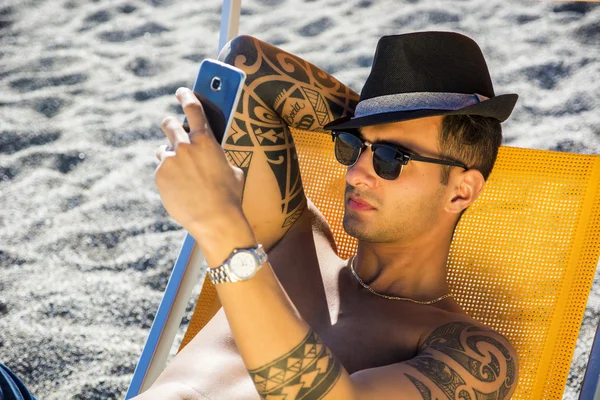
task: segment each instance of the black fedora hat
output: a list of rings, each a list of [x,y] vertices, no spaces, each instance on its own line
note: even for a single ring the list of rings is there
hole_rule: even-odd
[[[478,45],[471,39],[461,34],[450,32],[420,32],[382,37],[378,43],[371,72],[361,92],[354,116],[346,116],[333,121],[324,126],[325,129],[355,129],[360,127],[401,121],[425,117],[456,114],[477,115],[495,118],[502,122],[510,115],[518,98],[516,94],[495,95],[489,72],[483,55]]]

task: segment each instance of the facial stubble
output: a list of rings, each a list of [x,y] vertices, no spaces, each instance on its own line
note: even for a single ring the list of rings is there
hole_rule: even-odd
[[[384,212],[383,204],[377,209],[364,212],[351,210],[346,204],[344,211],[343,226],[347,234],[361,241],[375,243],[395,243],[408,241],[423,234],[427,231],[435,228],[439,222],[439,206],[442,199],[443,191],[441,187],[434,195],[421,201],[410,204],[403,200],[396,201],[390,214]]]

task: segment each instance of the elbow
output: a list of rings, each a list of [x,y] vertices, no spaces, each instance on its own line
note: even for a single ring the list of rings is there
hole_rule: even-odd
[[[256,59],[258,54],[257,49],[257,45],[258,39],[248,35],[240,35],[228,41],[219,54],[218,60],[237,67],[243,69],[239,64],[246,65],[252,65]],[[239,57],[243,55],[243,59]],[[241,61],[235,61],[239,59]]]

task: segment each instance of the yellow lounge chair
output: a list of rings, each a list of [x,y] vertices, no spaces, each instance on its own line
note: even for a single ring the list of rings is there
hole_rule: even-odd
[[[503,146],[482,195],[464,214],[455,232],[448,263],[448,278],[453,295],[469,315],[506,336],[518,352],[520,362],[519,383],[512,398],[516,400],[562,399],[580,327],[600,254],[600,156],[515,148]],[[151,384],[162,369],[193,285],[196,281],[202,257],[189,234],[178,259],[126,398],[130,398],[143,391]],[[323,133],[292,130],[298,152],[302,177],[307,195],[327,218],[334,233],[341,257],[348,257],[354,253],[357,243],[342,230],[344,177],[345,169],[334,160],[331,136]],[[200,297],[180,348],[184,347],[220,308],[216,292],[209,280],[205,279]],[[600,344],[594,346],[580,398],[585,400],[596,398],[600,365]],[[232,3],[225,1],[223,23],[236,19],[225,14],[239,12],[239,1]],[[235,29],[227,28],[228,37],[235,35]],[[324,177],[323,170],[332,171]]]

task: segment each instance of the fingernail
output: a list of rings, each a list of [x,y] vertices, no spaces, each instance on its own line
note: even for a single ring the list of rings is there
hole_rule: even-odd
[[[181,96],[184,92],[186,88],[184,87],[179,87],[176,91],[176,93],[175,93],[177,97],[181,97]]]

